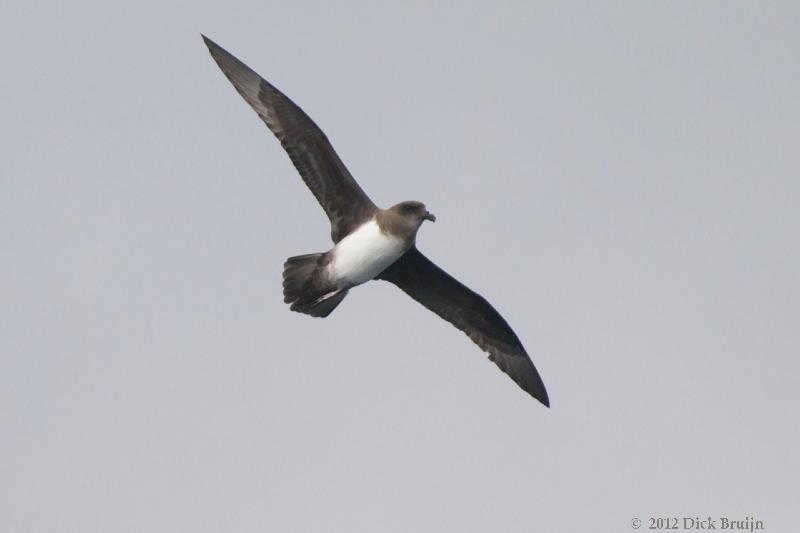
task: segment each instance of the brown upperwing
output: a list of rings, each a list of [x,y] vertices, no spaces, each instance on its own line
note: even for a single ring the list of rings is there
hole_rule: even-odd
[[[296,104],[247,66],[208,38],[202,36],[212,56],[231,83],[279,140],[306,184],[317,199],[331,221],[331,238],[336,243],[365,221],[373,216],[377,208],[356,182],[334,150],[324,133]]]

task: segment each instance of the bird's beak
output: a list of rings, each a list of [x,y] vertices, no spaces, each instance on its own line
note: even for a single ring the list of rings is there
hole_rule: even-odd
[[[436,216],[433,214],[427,211],[426,211],[424,217],[423,215],[423,219],[428,220],[432,222],[435,222],[436,220]]]

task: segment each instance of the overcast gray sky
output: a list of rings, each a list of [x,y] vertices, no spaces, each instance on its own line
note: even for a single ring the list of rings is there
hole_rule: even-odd
[[[210,2],[7,2],[0,16],[0,145],[0,530],[9,532],[274,531],[614,532],[630,530],[633,517],[754,516],[773,532],[796,531],[798,461],[798,203],[800,156],[800,8],[793,2],[437,3],[406,2],[390,7],[370,3]],[[360,287],[325,321],[290,312],[281,299],[281,270],[285,257],[328,249],[328,221],[270,133],[228,83],[205,50],[200,31],[226,47],[299,103],[324,130],[363,188],[383,207],[408,198],[424,201],[439,220],[422,228],[417,244],[434,261],[493,302],[521,337],[548,386],[553,407],[547,410],[515,386],[463,335],[385,282]]]

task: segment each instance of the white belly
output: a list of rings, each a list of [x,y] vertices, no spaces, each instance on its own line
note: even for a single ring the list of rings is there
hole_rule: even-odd
[[[328,267],[330,276],[341,285],[358,285],[370,280],[398,259],[407,250],[401,239],[385,235],[381,232],[377,223],[374,219],[366,223],[337,243],[333,251],[333,259]]]

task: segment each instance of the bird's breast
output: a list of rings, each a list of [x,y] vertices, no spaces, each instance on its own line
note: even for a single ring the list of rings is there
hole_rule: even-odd
[[[328,267],[329,277],[341,285],[348,285],[352,286],[361,284],[372,279],[387,267],[393,263],[407,251],[407,246],[402,239],[383,233],[374,219],[361,226],[337,243],[332,252],[333,258]]]

